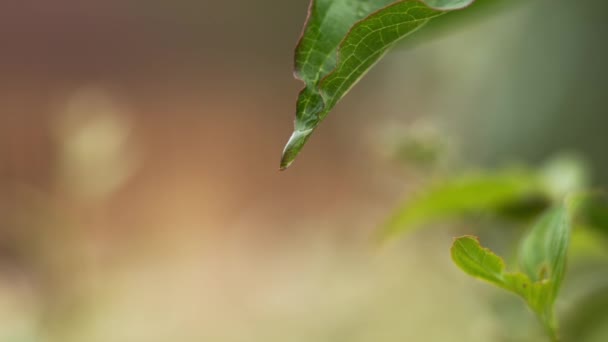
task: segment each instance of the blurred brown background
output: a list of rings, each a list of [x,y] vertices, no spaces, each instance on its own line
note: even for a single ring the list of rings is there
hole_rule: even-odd
[[[488,289],[461,276],[450,263],[447,250],[453,232],[434,230],[381,252],[369,247],[369,236],[415,183],[417,177],[382,153],[389,130],[429,119],[461,148],[463,163],[499,164],[511,161],[540,161],[564,149],[583,154],[595,167],[597,184],[605,182],[607,169],[604,94],[606,49],[602,1],[559,2],[561,7],[547,12],[545,0],[477,18],[423,44],[397,49],[352,92],[320,129],[291,170],[278,172],[279,155],[292,126],[295,98],[301,85],[292,78],[292,54],[308,7],[307,1],[191,1],[1,0],[0,5],[0,341],[356,341],[490,341],[509,336],[478,302]]]

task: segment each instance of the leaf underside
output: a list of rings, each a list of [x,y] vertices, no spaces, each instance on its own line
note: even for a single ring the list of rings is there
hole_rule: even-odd
[[[338,102],[397,42],[435,18],[450,10],[461,8],[469,4],[474,0],[425,0],[426,4],[420,1],[410,0],[401,1],[389,0],[311,0],[308,19],[295,54],[295,77],[304,82],[305,87],[300,93],[296,107],[296,117],[294,131],[283,152],[280,166],[282,170],[290,166],[315,129]]]

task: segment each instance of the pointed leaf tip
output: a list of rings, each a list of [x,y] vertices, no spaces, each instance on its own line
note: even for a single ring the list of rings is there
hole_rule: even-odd
[[[302,130],[298,130],[296,129],[291,136],[285,147],[283,152],[282,157],[280,164],[280,170],[283,171],[287,169],[293,162],[309,138],[312,133],[314,129]]]

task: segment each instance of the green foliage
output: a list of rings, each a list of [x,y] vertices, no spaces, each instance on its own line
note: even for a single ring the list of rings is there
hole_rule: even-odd
[[[557,340],[557,324],[554,313],[554,304],[565,274],[566,259],[570,238],[571,222],[571,206],[565,204],[549,210],[537,223],[522,244],[519,256],[522,272],[507,272],[503,260],[488,249],[482,247],[476,238],[467,236],[456,239],[452,248],[452,257],[455,263],[466,273],[474,277],[484,280],[518,295],[524,299],[546,328],[552,339]]]
[[[457,218],[465,215],[506,210],[514,203],[518,203],[543,193],[541,180],[535,173],[522,170],[514,170],[502,172],[466,174],[462,176],[457,176],[440,181],[431,185],[419,195],[408,201],[397,211],[384,227],[382,234],[383,239],[390,238],[422,225],[449,218]]]
[[[538,302],[544,301],[542,294],[542,283],[533,283],[526,274],[519,272],[507,272],[504,261],[490,250],[481,246],[479,240],[473,236],[464,236],[459,238],[455,239],[451,251],[453,261],[466,273],[476,278],[484,280],[504,289],[511,291],[522,297],[533,307],[538,306]]]
[[[455,263],[468,274],[514,293],[523,298],[540,320],[552,338],[557,340],[557,324],[554,312],[554,304],[561,287],[566,268],[566,258],[572,237],[573,248],[569,252],[575,256],[604,258],[606,254],[606,241],[602,234],[608,232],[608,202],[606,194],[584,192],[588,187],[589,178],[586,165],[575,157],[565,155],[551,160],[537,170],[521,168],[470,173],[453,172],[448,176],[424,186],[422,191],[406,201],[387,223],[381,233],[383,239],[391,238],[444,219],[457,219],[465,216],[489,214],[498,219],[514,219],[534,217],[536,224],[519,246],[520,271],[508,271],[503,260],[488,249],[482,247],[476,237],[467,236],[456,239],[452,248],[452,256]],[[572,228],[576,223],[577,229],[572,233]],[[568,194],[577,194],[576,198]]]
[[[381,239],[391,238],[412,229],[442,220],[482,214],[491,214],[498,218],[536,218],[534,226],[520,245],[518,256],[520,270],[508,271],[502,258],[480,244],[476,237],[466,236],[456,239],[451,249],[454,262],[467,274],[509,291],[521,297],[538,317],[553,340],[557,340],[557,323],[554,306],[565,276],[567,256],[576,212],[577,224],[586,227],[573,234],[574,250],[579,246],[587,251],[592,244],[600,256],[605,252],[604,244],[592,234],[608,233],[608,197],[588,194],[577,199],[564,201],[570,194],[581,193],[589,188],[587,168],[576,157],[557,158],[541,169],[516,169],[470,173],[451,172],[449,176],[433,182],[403,204],[390,219],[381,232]],[[424,39],[461,18],[502,5],[527,2],[520,0],[478,0],[471,10],[457,12],[452,15],[444,14],[470,5],[475,0],[311,0],[309,15],[295,55],[295,76],[306,84],[298,97],[294,131],[283,152],[281,170],[289,167],[320,123],[357,82],[398,42],[429,23],[428,35],[415,35]],[[407,142],[399,152],[404,156],[432,166],[438,158],[441,146],[420,144],[413,140]]]
[[[550,279],[552,283],[550,294],[550,299],[554,301],[564,276],[566,255],[570,238],[571,222],[570,214],[565,205],[551,210],[540,218],[539,222],[536,224],[531,233],[522,243],[520,251],[520,264],[522,269],[532,281],[542,281],[546,279]]]
[[[306,84],[297,101],[295,129],[283,152],[281,163],[281,170],[289,167],[320,122],[324,119],[337,103],[365,74],[378,61],[400,40],[423,26],[432,19],[440,16],[447,11],[464,7],[474,0],[426,0],[427,5],[422,2],[411,0],[402,1],[386,0],[312,0],[309,16],[301,39],[296,50],[295,63],[295,76]]]
[[[552,159],[539,169],[533,170],[521,168],[461,174],[455,171],[447,177],[427,185],[421,193],[405,201],[386,223],[381,234],[381,239],[392,238],[422,226],[442,220],[458,218],[469,215],[491,214],[501,218],[516,218],[539,214],[552,203],[558,202],[570,193],[578,193],[587,187],[588,180],[586,164],[568,155]],[[603,215],[608,216],[608,202],[602,202],[600,196],[586,196],[585,201],[586,214],[592,224],[600,226],[608,220],[603,219]]]

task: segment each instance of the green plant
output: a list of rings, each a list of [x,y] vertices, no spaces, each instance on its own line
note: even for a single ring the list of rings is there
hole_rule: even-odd
[[[486,281],[522,297],[540,320],[553,340],[558,340],[557,323],[555,316],[554,304],[562,283],[566,268],[566,257],[570,238],[571,222],[572,213],[569,205],[562,204],[545,213],[521,245],[520,256],[521,272],[511,272],[506,270],[504,261],[490,250],[482,247],[477,237],[465,236],[455,239],[451,252],[453,260],[463,271],[472,276]]]
[[[416,228],[423,227],[442,220],[455,220],[473,216],[489,215],[496,221],[534,222],[533,227],[520,245],[518,256],[521,271],[508,271],[503,259],[481,245],[477,237],[468,235],[455,239],[451,249],[453,261],[466,273],[476,278],[481,279],[520,296],[537,316],[552,340],[558,340],[558,327],[554,306],[566,269],[566,256],[569,248],[571,231],[576,219],[589,217],[582,208],[598,207],[594,196],[573,196],[568,194],[581,193],[586,187],[588,177],[581,162],[571,157],[561,157],[536,170],[523,167],[507,168],[503,170],[467,172],[451,172],[448,176],[430,181],[419,194],[405,202],[386,223],[380,235],[382,241],[393,238]],[[596,210],[602,213],[606,208]]]
[[[552,340],[559,341],[558,324],[554,307],[566,273],[567,255],[596,250],[601,259],[605,259],[606,240],[592,232],[606,232],[608,205],[604,194],[587,191],[587,174],[581,163],[572,158],[561,157],[536,170],[521,168],[494,171],[454,173],[443,179],[435,180],[424,186],[420,194],[406,201],[387,222],[380,235],[382,241],[393,238],[416,228],[425,227],[442,220],[460,220],[473,216],[490,215],[493,222],[534,223],[517,248],[519,271],[508,270],[504,260],[489,249],[483,247],[477,237],[468,235],[455,239],[451,251],[453,261],[467,274],[490,283],[520,296],[537,316]],[[572,239],[579,247],[570,247]]]
[[[419,195],[403,204],[388,221],[378,237],[382,241],[441,220],[454,220],[477,215],[489,214],[497,221],[535,222],[518,249],[519,270],[513,272],[503,259],[489,249],[483,247],[477,237],[468,235],[455,239],[451,251],[453,261],[466,273],[511,292],[522,298],[537,316],[551,339],[557,341],[559,337],[555,305],[565,274],[571,241],[586,241],[588,247],[597,241],[587,235],[591,231],[608,232],[608,202],[604,197],[589,193],[584,167],[574,159],[559,159],[540,169],[531,169],[523,167],[480,172],[455,172],[447,176],[432,180]],[[455,18],[462,8],[469,12],[501,1],[469,0],[311,0],[309,16],[295,54],[295,76],[306,84],[298,97],[294,131],[283,152],[280,168],[285,169],[291,165],[318,125],[355,84],[398,42],[431,22],[437,27],[450,18]],[[571,239],[579,235],[584,238]]]

